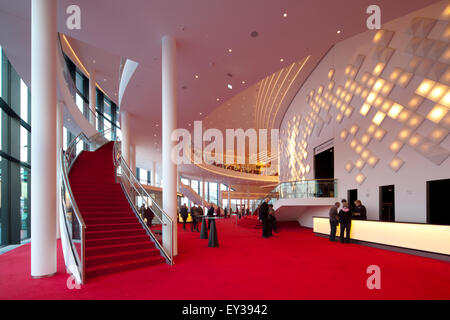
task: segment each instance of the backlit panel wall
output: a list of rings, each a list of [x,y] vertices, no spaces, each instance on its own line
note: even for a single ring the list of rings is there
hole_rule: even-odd
[[[339,197],[345,197],[348,189],[358,189],[358,196],[367,207],[369,218],[378,219],[379,211],[378,186],[395,184],[396,221],[426,222],[426,181],[450,178],[450,48],[449,44],[450,32],[448,1],[443,1],[383,25],[381,30],[371,30],[339,43],[324,58],[297,94],[283,120],[280,135],[280,181],[313,179],[313,148],[334,137],[335,159],[335,176],[339,181]]]

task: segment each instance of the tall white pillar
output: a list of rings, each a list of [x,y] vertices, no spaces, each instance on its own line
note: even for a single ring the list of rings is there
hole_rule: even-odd
[[[130,168],[131,170],[134,175],[136,175],[136,153],[135,146],[136,145],[132,144],[130,146],[130,164],[129,162]]]
[[[90,123],[95,127],[96,127],[95,120],[96,122],[96,116],[95,118],[96,110],[96,72],[95,70],[91,70],[90,74],[89,83],[89,106],[91,111],[89,119],[90,119]]]
[[[57,269],[56,222],[56,139],[56,54],[57,50],[56,43],[56,0],[32,0],[31,5],[31,109],[31,115],[33,132],[31,136],[31,164],[33,168],[31,172],[31,276],[36,278],[55,274]]]
[[[163,200],[163,208],[166,213],[172,217],[173,222],[172,239],[168,238],[168,232],[165,232],[163,238],[163,245],[166,250],[170,250],[170,243],[172,240],[173,252],[173,256],[177,255],[177,165],[172,161],[171,156],[172,150],[175,144],[171,139],[171,134],[176,128],[177,111],[176,102],[176,40],[170,36],[166,35],[162,37],[162,178]]]
[[[130,163],[130,133],[129,129],[130,114],[127,112],[122,112],[121,117],[121,121],[122,143],[121,147],[122,151],[122,156],[129,167]]]
[[[57,139],[56,148],[56,164],[57,168],[56,183],[57,189],[56,196],[57,200],[56,205],[56,238],[60,240],[60,215],[64,213],[62,213],[61,193],[60,191],[62,186],[61,183],[62,168],[61,167],[61,151],[63,147],[63,139],[64,133],[63,135],[64,117],[64,104],[62,101],[58,101],[57,106],[56,126],[57,130],[56,141]]]
[[[231,204],[230,189],[230,185],[228,185],[228,210],[231,215]]]
[[[151,177],[151,185],[155,186],[157,185],[156,178],[156,162],[154,161],[152,162]]]
[[[204,211],[205,209],[206,202],[205,199],[205,180],[206,179],[202,178],[202,204]]]

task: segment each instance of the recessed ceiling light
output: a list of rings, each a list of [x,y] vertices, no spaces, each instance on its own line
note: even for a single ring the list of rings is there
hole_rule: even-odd
[[[157,135],[158,134],[154,134],[155,138]]]
[[[96,60],[93,60],[94,65],[96,62]]]
[[[339,30],[338,29],[337,34],[340,34],[341,32],[341,30]]]
[[[283,16],[285,19],[287,17],[287,13],[284,13]]]
[[[200,112],[199,115],[202,115],[202,112]]]
[[[220,101],[220,98],[215,99],[218,101]]]
[[[157,127],[159,127],[159,124],[154,125]]]
[[[104,77],[104,81],[107,81],[106,77],[105,79]]]
[[[188,126],[190,127],[191,125],[189,122]]]
[[[195,77],[197,79],[200,77],[196,74]]]
[[[231,47],[229,50],[228,48],[228,52],[231,53],[232,51]]]
[[[230,89],[232,89],[232,85],[230,84],[227,85],[228,89],[232,90]]]
[[[281,57],[280,62],[284,62],[284,59],[282,58]]]
[[[245,84],[247,82],[243,81],[242,80],[242,84]]]

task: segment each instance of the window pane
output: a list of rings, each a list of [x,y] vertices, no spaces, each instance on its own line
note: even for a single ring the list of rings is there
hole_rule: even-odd
[[[76,104],[81,113],[85,112],[84,111],[84,102],[81,96],[77,93],[76,96]]]
[[[145,169],[140,168],[139,171],[139,175],[140,183],[143,184],[148,184],[147,177],[148,177],[147,170]]]
[[[1,45],[0,48],[0,97],[2,97],[2,91],[3,75],[2,70],[3,70],[2,66],[3,62],[3,53]]]
[[[83,77],[80,73],[76,72],[75,80],[76,84],[76,88],[82,93],[84,94],[83,89]]]
[[[21,78],[20,83],[20,115],[21,119],[28,123],[28,89],[26,85]]]
[[[30,237],[29,230],[29,218],[30,210],[28,194],[29,186],[29,182],[30,170],[25,168],[21,168],[21,189],[20,202],[21,224],[21,240],[26,239]]]
[[[181,182],[185,185],[188,185],[189,187],[189,180],[185,178],[181,178]]]
[[[105,98],[104,101],[104,117],[109,120],[111,121],[111,104],[109,100]]]
[[[29,162],[28,155],[29,143],[28,145],[29,134],[28,130],[21,126],[20,129],[20,161],[25,162]]]
[[[63,149],[66,150],[68,145],[67,136],[67,130],[64,126],[63,129]]]

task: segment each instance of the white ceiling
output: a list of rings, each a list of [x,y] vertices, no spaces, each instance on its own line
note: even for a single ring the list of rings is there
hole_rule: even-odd
[[[241,91],[252,86],[265,77],[309,55],[311,59],[309,69],[302,70],[305,79],[324,52],[335,43],[366,30],[366,7],[375,3],[381,7],[383,23],[433,3],[438,0],[323,0],[319,1],[309,0],[146,0],[58,0],[58,31],[71,37],[74,48],[87,68],[96,67],[98,84],[114,99],[119,79],[117,62],[120,57],[129,58],[140,63],[125,93],[121,108],[133,115],[131,135],[136,147],[138,160],[136,165],[149,168],[151,160],[160,161],[160,151],[153,148],[160,146],[161,92],[161,37],[166,34],[172,35],[177,41],[178,89],[178,126],[188,128],[188,123],[201,119]],[[4,46],[9,58],[26,82],[30,83],[30,9],[30,0],[0,0],[0,44]],[[66,26],[66,7],[75,3],[81,7],[81,30],[68,30]],[[255,39],[249,35],[255,30],[260,34]],[[238,117],[245,121],[239,114],[230,114],[230,119]],[[232,91],[227,88],[228,82],[233,85]]]

